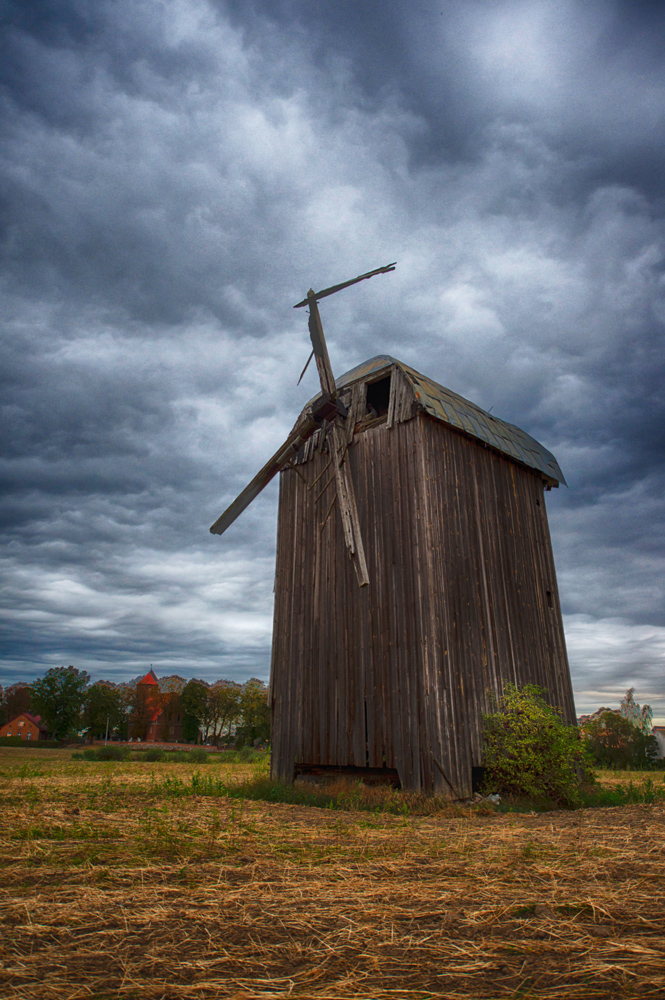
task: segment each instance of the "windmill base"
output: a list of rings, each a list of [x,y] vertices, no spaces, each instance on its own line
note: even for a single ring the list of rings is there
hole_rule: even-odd
[[[401,789],[401,784],[397,770],[393,768],[385,768],[354,766],[322,765],[303,764],[295,764],[295,777],[320,783],[341,778],[348,778],[361,781],[367,785],[389,785],[394,788]]]

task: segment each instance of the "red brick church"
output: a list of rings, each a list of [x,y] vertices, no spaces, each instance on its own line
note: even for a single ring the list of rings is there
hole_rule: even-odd
[[[135,710],[130,726],[130,735],[137,737],[146,742],[173,742],[182,740],[182,714],[177,693],[161,693],[158,680],[152,668],[137,684]]]

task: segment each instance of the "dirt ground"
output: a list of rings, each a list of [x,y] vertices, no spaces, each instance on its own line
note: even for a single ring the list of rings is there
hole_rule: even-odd
[[[0,756],[0,961],[0,997],[27,1000],[206,998],[312,998],[318,1000],[424,1000],[428,998],[602,998],[665,997],[665,807],[659,805],[538,814],[494,814],[454,806],[424,817],[329,810],[180,793],[182,782],[197,771],[219,774],[220,766],[72,762],[62,751],[0,751]]]

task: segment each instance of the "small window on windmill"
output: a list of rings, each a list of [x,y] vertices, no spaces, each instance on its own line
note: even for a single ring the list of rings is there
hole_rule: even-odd
[[[389,376],[384,378],[367,384],[366,401],[366,417],[373,418],[384,416],[388,413],[390,399],[391,381],[391,377]]]

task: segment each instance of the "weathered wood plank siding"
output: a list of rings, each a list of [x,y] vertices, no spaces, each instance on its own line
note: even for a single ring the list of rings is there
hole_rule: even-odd
[[[411,419],[411,402],[396,379],[388,418],[356,433],[348,452],[371,584],[360,590],[345,547],[337,508],[321,528],[335,491],[334,483],[315,501],[330,475],[330,468],[310,492],[293,468],[281,473],[271,691],[272,709],[272,769],[275,776],[291,781],[296,763],[398,768],[402,786],[456,797],[471,794],[471,767],[481,764],[481,714],[489,708],[489,691],[500,693],[504,682],[539,684],[572,724],[575,716],[541,476],[423,413]],[[331,456],[312,439],[298,469],[310,485],[322,473]]]

